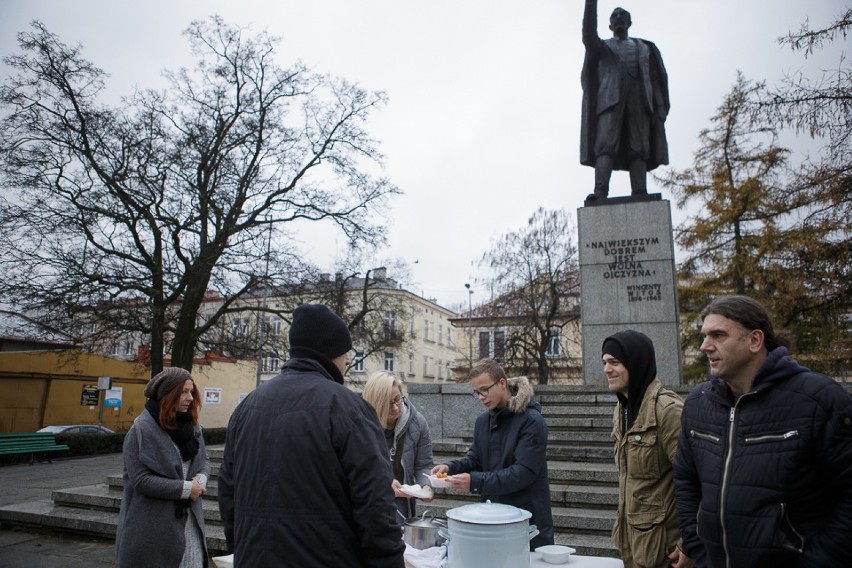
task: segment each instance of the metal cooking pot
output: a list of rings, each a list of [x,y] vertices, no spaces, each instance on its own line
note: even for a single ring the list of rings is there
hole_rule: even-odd
[[[409,545],[417,549],[427,549],[435,546],[439,546],[445,542],[446,538],[439,534],[439,529],[447,526],[445,522],[441,520],[433,518],[430,511],[426,509],[420,518],[414,517],[406,519],[403,528],[403,540]]]
[[[540,533],[535,526],[529,524],[530,512],[513,506],[487,502],[467,505],[447,511],[448,529],[440,532],[449,540],[448,563],[449,568],[516,568],[530,565],[529,541]]]

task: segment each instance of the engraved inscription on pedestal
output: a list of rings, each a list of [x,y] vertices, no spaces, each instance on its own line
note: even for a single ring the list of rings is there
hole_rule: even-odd
[[[629,328],[644,332],[654,341],[660,379],[667,384],[680,383],[680,347],[670,206],[666,200],[637,203],[614,203],[582,208],[578,211],[581,287],[581,300],[585,382],[595,384],[604,382],[600,361],[600,348],[604,338],[617,331]]]

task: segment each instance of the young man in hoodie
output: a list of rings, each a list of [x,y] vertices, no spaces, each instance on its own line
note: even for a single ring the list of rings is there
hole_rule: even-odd
[[[481,500],[512,505],[532,513],[530,522],[538,528],[539,534],[530,541],[530,550],[554,542],[546,451],[547,447],[548,429],[541,412],[541,405],[533,398],[533,389],[526,377],[508,379],[503,368],[494,360],[484,359],[474,365],[470,373],[470,383],[473,396],[479,400],[487,410],[480,415],[475,422],[473,443],[465,456],[434,467],[431,474],[446,473],[452,475],[447,479],[455,491],[475,493]]]
[[[655,350],[651,339],[638,331],[624,330],[606,338],[602,346],[602,360],[609,389],[616,394],[618,401],[613,416],[613,431],[615,459],[619,474],[618,510],[612,533],[613,542],[620,552],[626,568],[666,568],[679,559],[679,531],[673,479],[673,463],[676,455],[683,401],[676,393],[664,387],[656,376]]]

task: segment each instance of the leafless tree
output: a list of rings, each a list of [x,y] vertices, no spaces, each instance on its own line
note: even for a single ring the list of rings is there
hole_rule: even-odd
[[[574,243],[574,226],[567,211],[538,208],[529,219],[526,227],[505,233],[495,240],[491,249],[483,254],[479,263],[490,268],[493,275],[488,284],[499,298],[476,309],[477,318],[505,328],[505,349],[503,356],[506,366],[537,378],[541,384],[547,384],[553,374],[553,366],[565,358],[560,348],[556,348],[553,342],[564,335],[562,331],[579,320],[578,305],[569,300],[578,294],[579,279],[577,249]]]
[[[297,63],[285,68],[275,63],[277,38],[229,26],[217,17],[191,24],[185,33],[197,57],[195,68],[166,73],[169,88],[136,92],[112,108],[100,103],[107,74],[83,57],[79,46],[69,47],[38,22],[17,37],[22,53],[5,59],[15,73],[0,89],[3,117],[0,126],[0,183],[6,192],[0,199],[0,294],[6,314],[26,314],[31,323],[77,340],[93,340],[98,329],[133,330],[150,336],[152,373],[158,372],[169,349],[173,365],[190,368],[197,344],[230,312],[255,308],[243,298],[261,288],[301,282],[310,269],[291,237],[295,227],[304,222],[324,222],[344,233],[350,244],[383,242],[372,218],[399,189],[379,175],[382,157],[365,128],[368,115],[387,101],[384,94],[314,72]],[[199,317],[211,293],[221,297],[215,308]]]

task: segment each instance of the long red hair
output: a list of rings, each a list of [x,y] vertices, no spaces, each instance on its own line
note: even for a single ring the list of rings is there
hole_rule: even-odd
[[[177,410],[185,381],[177,387],[165,394],[160,401],[159,425],[165,430],[173,431],[177,429],[177,422],[176,418]],[[198,415],[201,404],[201,399],[199,390],[193,380],[193,386],[192,395],[193,399],[188,410],[192,415],[192,421],[193,425],[198,424]]]

